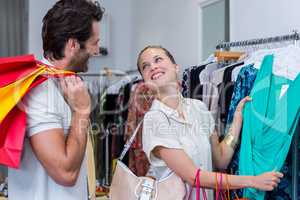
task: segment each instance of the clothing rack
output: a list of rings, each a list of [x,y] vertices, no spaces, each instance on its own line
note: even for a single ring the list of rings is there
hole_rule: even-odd
[[[100,73],[79,73],[78,75],[85,77],[106,76],[117,76],[124,77],[124,76],[133,74],[138,72],[138,70],[132,70],[124,71],[112,69],[103,69],[105,70],[101,70]]]
[[[298,31],[294,29],[293,34],[278,36],[265,38],[253,39],[241,41],[227,42],[223,42],[217,45],[216,48],[218,50],[228,50],[232,47],[243,47],[259,45],[266,44],[281,42],[290,41],[294,41],[295,45],[300,39],[300,35]],[[298,154],[299,156],[298,149],[299,140],[300,128],[300,120],[299,120],[296,131],[297,134],[294,135],[290,149],[292,152],[292,199],[294,200],[298,200],[298,184],[299,186],[298,177],[299,167]]]
[[[273,37],[264,38],[245,40],[241,41],[227,42],[223,42],[217,45],[216,48],[218,50],[224,49],[228,49],[232,47],[241,47],[258,45],[265,44],[280,42],[287,41],[296,41],[300,40],[300,33],[299,35],[298,31],[293,31],[294,33],[292,34],[279,36]]]
[[[124,73],[116,73],[114,72],[110,75],[104,72],[105,73],[80,73],[77,75],[84,77],[93,77],[108,76],[115,76],[120,77],[118,76],[122,77],[126,75],[125,71]]]

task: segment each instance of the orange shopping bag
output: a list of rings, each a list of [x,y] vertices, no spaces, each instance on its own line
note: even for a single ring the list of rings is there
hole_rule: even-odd
[[[215,200],[228,200],[232,199],[237,200],[250,200],[246,198],[239,198],[237,194],[234,191],[235,197],[231,198],[230,196],[230,192],[229,187],[230,187],[227,174],[217,173],[215,173],[215,184],[216,182],[215,189]],[[200,188],[200,177],[201,171],[199,168],[196,173],[195,180],[194,180],[196,187],[195,186],[196,192],[196,200],[200,200],[200,193],[202,189],[202,192],[203,200],[208,200],[207,195],[204,188]],[[221,187],[222,185],[223,174],[225,176],[226,186],[225,190]],[[191,200],[191,195],[193,190],[192,188],[188,196],[188,200]],[[218,174],[220,175],[219,181],[218,178]]]

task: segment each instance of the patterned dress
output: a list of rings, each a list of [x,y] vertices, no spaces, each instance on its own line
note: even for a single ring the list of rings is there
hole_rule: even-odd
[[[131,92],[128,111],[128,115],[125,133],[126,140],[127,138],[128,140],[139,123],[143,118],[145,113],[149,110],[151,105],[154,98],[150,91],[142,81],[136,85],[135,89]],[[133,173],[134,173],[138,176],[145,176],[148,171],[149,167],[149,163],[147,159],[145,154],[142,149],[142,130],[141,127],[129,151],[129,167]]]

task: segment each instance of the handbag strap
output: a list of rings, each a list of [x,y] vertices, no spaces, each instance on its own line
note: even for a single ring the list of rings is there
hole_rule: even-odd
[[[124,148],[121,154],[120,155],[119,160],[122,161],[129,149],[134,141],[135,138],[141,125],[143,121],[143,119],[142,119],[137,126],[133,134],[130,138],[126,143],[124,146]]]
[[[136,136],[140,127],[143,122],[144,118],[138,123],[138,124],[133,134],[130,138],[126,143],[124,146],[124,148],[118,159],[118,160],[122,161],[126,154],[130,148],[132,144],[133,143]],[[150,110],[147,112],[152,112],[154,111],[161,112],[167,119],[170,126],[170,120],[167,115],[163,112],[159,110]]]

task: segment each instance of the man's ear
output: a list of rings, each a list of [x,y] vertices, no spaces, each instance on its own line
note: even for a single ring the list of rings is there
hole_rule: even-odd
[[[73,56],[75,52],[76,52],[80,49],[80,45],[77,39],[71,38],[70,37],[66,43],[65,48],[65,54],[69,54]]]

